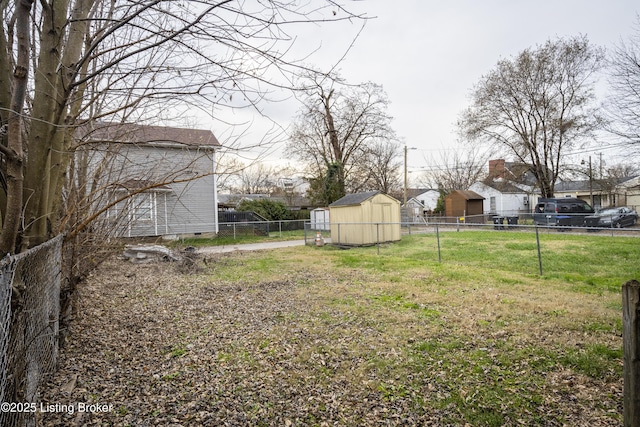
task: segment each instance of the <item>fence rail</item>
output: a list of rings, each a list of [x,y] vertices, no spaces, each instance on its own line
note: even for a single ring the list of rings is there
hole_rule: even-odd
[[[506,232],[515,231],[534,233],[537,247],[539,274],[543,275],[542,253],[539,234],[550,233],[599,233],[603,235],[640,237],[640,226],[636,225],[625,228],[588,226],[554,225],[537,225],[531,220],[520,221],[520,217],[513,217],[506,221],[493,218],[491,222],[483,222],[479,221],[467,222],[468,218],[440,217],[438,222],[423,219],[422,222],[378,223],[355,222],[351,223],[309,222],[305,225],[305,243],[309,245],[328,242],[341,247],[358,246],[377,246],[379,254],[381,244],[401,239],[400,237],[393,239],[388,238],[395,234],[386,230],[390,226],[400,230],[400,235],[423,234],[434,234],[437,240],[438,261],[442,261],[442,251],[440,243],[440,232],[479,231]]]
[[[63,236],[59,236],[26,252],[13,256],[8,256],[0,261],[0,310],[1,334],[0,355],[0,404],[4,405],[0,413],[0,425],[4,427],[25,426],[35,426],[35,411],[38,400],[38,389],[45,375],[54,371],[58,352],[60,293]]]
[[[523,214],[515,216],[481,215],[461,217],[421,217],[417,220],[394,223],[379,223],[357,222],[344,223],[328,222],[305,222],[305,231],[313,233],[319,231],[324,235],[330,235],[339,228],[344,229],[348,227],[363,227],[381,225],[392,225],[399,226],[402,234],[423,233],[434,232],[436,227],[442,230],[497,230],[501,231],[508,230],[535,231],[536,229],[543,233],[562,232],[590,232],[600,233],[604,232],[613,235],[627,234],[640,236],[640,225],[617,227],[614,222],[607,225],[595,224],[564,224],[561,220],[559,224],[554,221],[536,224],[531,214]],[[309,233],[309,239],[314,237]]]

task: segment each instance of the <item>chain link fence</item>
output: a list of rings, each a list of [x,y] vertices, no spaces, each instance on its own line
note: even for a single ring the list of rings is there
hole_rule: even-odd
[[[63,236],[59,236],[26,252],[13,256],[7,256],[0,261],[0,341],[0,403],[2,407],[0,411],[0,425],[4,427],[25,426],[35,426],[39,386],[46,374],[52,373],[55,369],[58,349],[61,273]]]

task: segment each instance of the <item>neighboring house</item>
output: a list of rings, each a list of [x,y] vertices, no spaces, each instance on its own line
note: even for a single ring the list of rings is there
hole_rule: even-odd
[[[240,203],[245,200],[252,201],[262,199],[269,198],[269,195],[265,194],[218,194],[218,205],[220,210],[235,210]]]
[[[407,204],[402,207],[402,222],[421,222],[424,217],[425,212],[425,208],[422,202],[415,198],[411,198],[407,200]]]
[[[419,202],[423,207],[425,213],[434,211],[436,209],[438,200],[440,196],[440,192],[436,189],[425,189],[427,190],[422,190],[417,194],[412,196],[412,198]]]
[[[628,206],[636,210],[636,211],[640,211],[640,176],[636,176],[629,179],[623,182],[620,186],[621,195],[622,197],[620,205]]]
[[[118,236],[150,236],[196,234],[218,231],[218,208],[215,172],[215,152],[221,145],[211,131],[204,130],[130,124],[111,124],[99,123],[82,129],[80,133],[81,145],[75,157],[78,183],[84,182],[85,194],[91,195],[94,209],[110,205],[104,216]]]
[[[582,199],[597,209],[613,206],[628,206],[635,207],[640,205],[640,177],[625,177],[616,179],[600,179],[573,181],[563,181],[556,183],[554,195],[557,197],[572,197]]]
[[[483,209],[484,213],[505,216],[531,212],[532,207],[536,205],[540,197],[536,188],[536,182],[529,166],[520,163],[508,162],[502,159],[489,160],[488,176],[482,181],[473,184],[469,189],[485,197]],[[612,206],[640,206],[640,177],[628,177],[617,179],[601,179],[570,181],[558,181],[555,185],[554,194],[555,198],[569,197],[584,200],[596,209]]]
[[[577,181],[562,181],[556,182],[554,189],[554,196],[557,198],[577,198],[585,201],[591,205],[595,209],[611,205],[607,195],[603,196],[603,189],[595,182],[589,182],[589,180],[579,180]]]
[[[381,242],[399,241],[401,237],[400,230],[400,202],[394,198],[378,191],[365,192],[347,195],[329,205],[330,213],[330,226],[332,243],[342,245],[371,245]]]
[[[402,222],[420,222],[427,215],[431,214],[436,209],[438,200],[440,196],[440,192],[438,190],[430,189],[408,189],[407,192],[408,199],[407,200],[406,206],[403,206],[402,215],[403,215]]]
[[[483,214],[506,216],[516,216],[521,213],[531,213],[531,207],[535,205],[534,194],[535,180],[532,175],[529,167],[520,163],[506,162],[502,159],[489,160],[488,174],[485,179],[471,185],[468,189],[484,197],[483,206]]]
[[[532,188],[537,185],[537,181],[531,170],[531,166],[520,162],[507,162],[503,159],[496,159],[488,161],[488,173],[486,181],[497,181],[501,180],[513,183],[515,185],[522,188]]]
[[[272,200],[277,201],[284,203],[287,208],[291,211],[311,210],[315,207],[311,203],[309,199],[303,196],[296,194],[286,194],[282,195],[272,195],[271,198]]]
[[[484,197],[483,206],[483,213],[504,216],[516,216],[521,213],[531,213],[531,201],[532,195],[522,188],[508,181],[500,180],[492,181],[478,182],[471,185],[469,189]]]
[[[268,199],[273,201],[282,203],[291,211],[309,210],[314,207],[307,198],[296,194],[275,195],[261,194],[220,194],[218,196],[219,210],[235,210],[240,203],[245,200],[251,200]]]

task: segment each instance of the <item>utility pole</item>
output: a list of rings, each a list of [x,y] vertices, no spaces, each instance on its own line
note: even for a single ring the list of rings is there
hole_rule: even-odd
[[[593,190],[593,177],[592,162],[592,158],[593,157],[589,156],[589,183],[590,201],[591,207],[595,209],[594,207]]]
[[[408,149],[406,145],[404,147],[404,183],[403,192],[404,196],[403,201],[403,207],[406,208],[407,200],[407,184],[408,180],[407,161],[407,155]]]
[[[592,162],[592,158],[593,157],[589,156],[588,179],[589,177],[589,187],[590,203],[591,207],[595,209],[594,205],[593,190],[593,177]],[[581,164],[583,165],[586,163],[582,159]]]
[[[407,161],[407,154],[409,149],[414,150],[418,149],[414,147],[408,148],[405,144],[404,149],[404,196],[403,205],[406,209],[407,199],[408,178]]]

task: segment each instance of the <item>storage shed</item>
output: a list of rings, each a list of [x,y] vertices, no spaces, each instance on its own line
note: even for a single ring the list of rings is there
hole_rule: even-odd
[[[456,190],[445,196],[445,215],[449,218],[454,218],[465,217],[465,222],[478,223],[484,223],[483,210],[483,205],[484,197],[472,191],[466,190]]]
[[[365,245],[371,245],[381,242],[399,241],[401,237],[400,228],[400,202],[394,198],[378,191],[373,191],[347,195],[330,205],[331,240],[333,244],[358,246]]]

